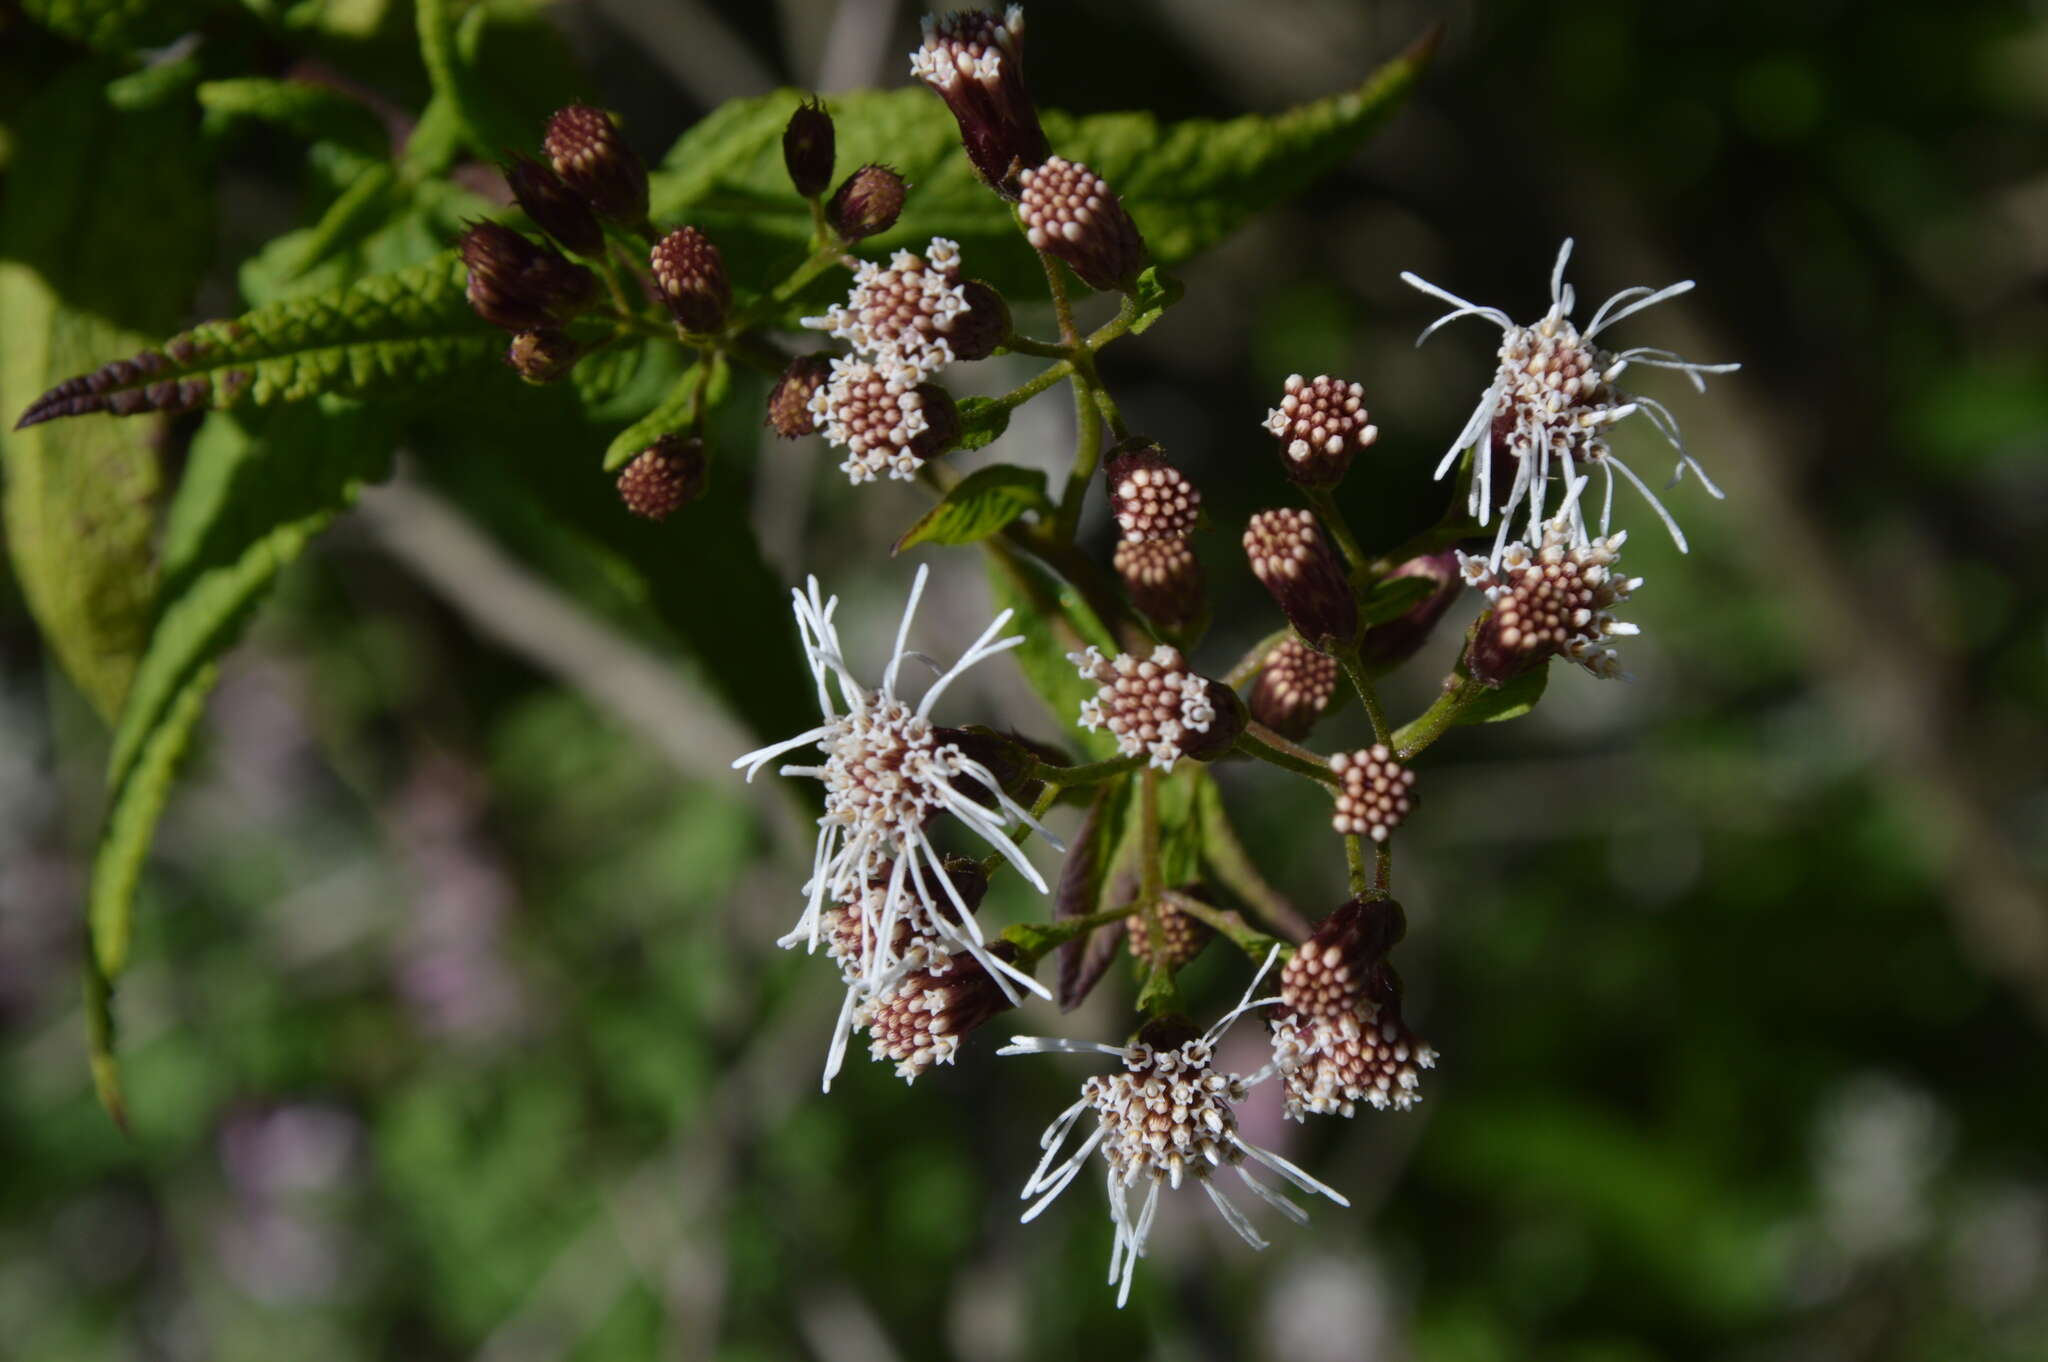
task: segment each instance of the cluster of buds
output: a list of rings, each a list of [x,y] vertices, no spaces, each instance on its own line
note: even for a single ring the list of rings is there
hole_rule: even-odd
[[[1140,908],[1130,914],[1125,923],[1129,952],[1141,968],[1149,971],[1157,966],[1175,973],[1192,962],[1215,933],[1211,926],[1179,906],[1176,899],[1194,896],[1191,888],[1161,898],[1148,909]],[[1161,951],[1158,955],[1154,950],[1155,923]]]
[[[1286,379],[1280,405],[1268,412],[1265,427],[1280,443],[1283,468],[1291,479],[1306,486],[1329,487],[1341,481],[1355,454],[1375,443],[1379,429],[1370,423],[1361,385],[1320,374],[1311,381],[1295,373]]]
[[[990,11],[962,12],[923,19],[923,43],[910,57],[911,74],[942,97],[957,121],[967,157],[985,182],[1006,198],[1018,199],[1022,173],[1043,163],[1051,152],[1023,78],[1021,43],[1025,25],[1021,6],[1011,5],[1000,15]]]
[[[1206,761],[1230,749],[1243,725],[1243,711],[1234,691],[1193,671],[1174,647],[1161,644],[1144,660],[1125,652],[1110,660],[1094,647],[1069,656],[1083,678],[1097,683],[1097,694],[1081,706],[1079,720],[1084,729],[1104,729],[1116,739],[1119,751],[1128,756],[1146,754],[1152,767],[1170,771],[1182,756]]]
[[[1296,742],[1307,736],[1336,693],[1340,674],[1337,660],[1304,644],[1299,637],[1290,634],[1268,651],[1248,703],[1250,713],[1260,724]]]
[[[616,483],[623,503],[631,514],[659,522],[702,495],[708,479],[708,461],[703,440],[671,433],[663,436],[633,459],[621,473]]]
[[[478,220],[467,227],[458,246],[467,270],[466,296],[473,310],[484,320],[512,334],[506,359],[527,381],[546,382],[558,377],[574,363],[578,347],[563,328],[593,300],[599,287],[596,276],[549,244],[536,242],[501,224]]]
[[[1018,176],[1021,189],[1020,214],[1031,246],[1064,261],[1087,286],[1099,290],[1131,290],[1144,263],[1146,248],[1135,224],[1105,180],[1084,165],[1055,156]]]
[[[1286,1115],[1302,1121],[1310,1114],[1352,1116],[1359,1102],[1378,1109],[1408,1110],[1419,1099],[1419,1071],[1434,1067],[1437,1053],[1413,1035],[1402,1020],[1400,982],[1385,958],[1405,931],[1405,917],[1394,900],[1356,898],[1331,913],[1282,970],[1279,1002],[1268,1011],[1276,1069],[1283,1081]]]
[[[824,315],[802,318],[803,324],[845,341],[880,370],[914,384],[928,379],[949,363],[984,359],[997,348],[1009,328],[1008,310],[999,294],[984,282],[961,279],[959,246],[946,238],[932,238],[924,257],[906,250],[896,252],[886,265],[868,261],[859,267],[846,303],[832,305]]]
[[[648,264],[661,300],[680,330],[694,335],[718,332],[731,308],[732,292],[720,250],[699,230],[687,225],[669,232],[652,247]]]
[[[1253,514],[1243,535],[1243,545],[1252,571],[1303,639],[1326,651],[1347,648],[1357,637],[1360,625],[1359,607],[1345,573],[1313,513],[1300,508],[1279,508]]]
[[[1342,835],[1366,836],[1376,843],[1384,842],[1412,809],[1413,801],[1409,793],[1415,781],[1414,773],[1396,761],[1390,749],[1379,743],[1369,749],[1332,755],[1329,766],[1339,779],[1332,827]]]
[[[958,415],[950,396],[936,384],[908,382],[859,357],[830,360],[828,377],[812,391],[808,404],[814,428],[822,432],[829,443],[847,451],[840,468],[854,484],[872,481],[883,475],[909,481],[923,464],[957,442],[960,430]]]
[[[1112,563],[1138,609],[1160,626],[1170,629],[1182,627],[1200,615],[1204,595],[1204,579],[1192,546],[1192,535],[1200,520],[1200,493],[1182,472],[1169,463],[1157,444],[1135,437],[1113,448],[1105,468],[1112,513],[1120,532]]]

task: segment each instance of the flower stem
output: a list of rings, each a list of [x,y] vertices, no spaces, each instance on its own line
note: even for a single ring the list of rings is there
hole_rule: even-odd
[[[1096,783],[1116,777],[1135,768],[1146,759],[1143,752],[1065,768],[1039,761],[1026,778],[1040,780],[1063,789]]]
[[[1343,670],[1360,697],[1371,723],[1376,743],[1393,747],[1393,735],[1375,688],[1365,674],[1356,649],[1352,648],[1340,653],[1338,659]]]
[[[1283,960],[1292,953],[1293,944],[1258,931],[1250,926],[1238,912],[1219,909],[1179,892],[1167,891],[1165,900],[1181,911],[1212,927],[1256,963],[1262,963],[1275,946],[1281,947]]]
[[[1371,575],[1372,562],[1363,551],[1328,489],[1316,487],[1304,487],[1301,492],[1335,539],[1351,567],[1352,584],[1355,588]]]
[[[1093,391],[1089,377],[1077,368],[1071,376],[1075,394],[1077,433],[1076,455],[1054,519],[1054,539],[1061,544],[1073,544],[1076,535],[1081,511],[1101,453],[1101,429],[1092,395]]]
[[[1487,689],[1484,684],[1468,677],[1461,679],[1456,686],[1443,692],[1424,713],[1395,731],[1389,741],[1399,760],[1405,763],[1431,745],[1454,725],[1462,711]]]
[[[1346,851],[1349,886],[1354,896],[1365,893],[1368,886],[1361,839],[1356,835],[1345,835],[1344,842]]]
[[[1237,749],[1255,758],[1297,773],[1324,784],[1333,786],[1339,783],[1337,776],[1331,772],[1325,760],[1289,741],[1269,728],[1254,720],[1248,721],[1236,741]]]
[[[1137,1005],[1153,1018],[1179,1014],[1183,1009],[1169,964],[1160,910],[1163,890],[1160,859],[1160,833],[1158,811],[1158,770],[1147,765],[1140,774],[1140,811],[1141,855],[1139,905],[1144,914],[1153,964],[1141,988]]]

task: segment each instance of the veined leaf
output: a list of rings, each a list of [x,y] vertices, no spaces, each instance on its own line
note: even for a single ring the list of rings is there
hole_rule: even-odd
[[[373,154],[385,147],[385,131],[367,106],[331,88],[302,81],[250,76],[201,82],[195,96],[205,115],[205,130],[215,134],[239,120],[248,119],[274,124],[308,141],[331,141],[363,154]]]
[[[0,392],[32,393],[175,326],[202,268],[211,238],[204,161],[191,122],[172,111],[130,113],[112,108],[102,96],[107,72],[90,63],[58,78],[21,113],[0,221],[0,312],[8,326],[0,352]],[[56,431],[0,431],[7,543],[25,598],[65,671],[109,722],[117,711],[147,634],[156,576],[152,538],[161,485],[154,424],[95,421]]]
[[[232,320],[204,323],[163,344],[51,388],[21,416],[18,428],[90,412],[186,411],[296,401],[316,396],[361,397],[411,389],[459,371],[485,368],[498,362],[504,336],[475,315],[465,300],[465,271],[459,258],[451,251],[424,265],[364,280],[348,288],[271,304]]]
[[[704,410],[716,409],[730,392],[731,369],[721,358],[707,374],[699,374],[694,365],[675,381],[658,403],[642,417],[616,435],[606,450],[602,467],[608,472],[619,469],[664,435],[683,432],[700,400]]]
[[[973,543],[998,532],[1027,511],[1049,509],[1044,471],[999,464],[980,469],[964,478],[902,535],[892,550],[893,555],[920,543],[955,545]]]
[[[1254,214],[1299,192],[1356,150],[1400,103],[1430,59],[1434,41],[1425,40],[1386,64],[1357,87],[1277,114],[1163,124],[1148,113],[1117,113],[1076,118],[1048,110],[1044,124],[1058,154],[1090,165],[1118,192],[1142,231],[1155,261],[1169,266],[1214,245]],[[946,236],[962,243],[967,273],[1012,291],[1034,287],[1041,271],[1002,202],[977,180],[959,145],[957,128],[941,101],[919,85],[888,91],[862,91],[828,99],[838,130],[838,164],[843,174],[869,161],[888,164],[913,186],[898,226],[864,244],[878,251],[920,246],[929,236]],[[801,249],[812,231],[808,210],[789,188],[780,150],[780,136],[801,92],[787,90],[723,105],[677,141],[652,178],[653,213],[660,223],[687,221],[713,236],[738,277],[766,277]]]
[[[961,400],[957,406],[963,430],[957,449],[969,451],[985,447],[1006,432],[1013,408],[998,405],[991,398],[971,396]]]
[[[1104,730],[1078,729],[1079,707],[1095,695],[1096,684],[1081,678],[1067,654],[1094,645],[1113,655],[1117,650],[1112,636],[1076,592],[1001,543],[989,556],[990,591],[997,606],[1014,610],[1012,625],[1027,641],[1013,651],[1022,672],[1064,730],[1071,733],[1092,761],[1117,755],[1115,740]]]

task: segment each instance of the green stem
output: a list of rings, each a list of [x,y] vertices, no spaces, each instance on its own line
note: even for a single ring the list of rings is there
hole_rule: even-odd
[[[1041,821],[1062,792],[1062,786],[1048,780],[1031,810],[1033,821]],[[984,878],[992,880],[994,876],[1009,860],[999,850],[984,858],[979,865]],[[1021,848],[1032,835],[1032,826],[1024,824],[1011,831],[1009,835],[1013,844]]]
[[[1140,811],[1141,855],[1139,905],[1145,917],[1151,956],[1154,962],[1140,991],[1139,1004],[1153,1018],[1177,1015],[1184,1010],[1170,969],[1160,908],[1163,892],[1158,811],[1158,771],[1147,765],[1140,774]]]
[[[1038,780],[1064,788],[1097,783],[1123,774],[1135,768],[1147,759],[1144,753],[1139,753],[1071,767],[1064,767],[1038,762],[1026,778]]]
[[[1252,679],[1262,668],[1267,656],[1294,632],[1291,626],[1284,626],[1258,642],[1220,679],[1225,686],[1236,689]]]
[[[1370,576],[1371,561],[1363,551],[1327,488],[1306,487],[1301,490],[1306,499],[1335,539],[1351,567],[1352,582],[1355,587]]]
[[[1392,844],[1389,838],[1375,844],[1375,856],[1371,888],[1383,895],[1390,892],[1392,865]]]
[[[1325,760],[1287,740],[1279,734],[1256,721],[1248,721],[1235,744],[1237,749],[1255,758],[1283,768],[1330,786],[1339,785],[1339,779],[1329,768]]]
[[[1338,659],[1343,670],[1361,699],[1371,723],[1376,743],[1393,748],[1393,735],[1375,688],[1365,674],[1355,648],[1340,653]]]
[[[1071,358],[1073,348],[1065,344],[1037,340],[1013,332],[1005,337],[1001,343],[1002,348],[1013,352],[1054,359]]]
[[[1344,841],[1346,850],[1349,885],[1354,896],[1366,893],[1368,885],[1361,838],[1356,835],[1344,835]]]
[[[1198,786],[1197,805],[1202,831],[1201,858],[1223,886],[1256,911],[1265,922],[1295,940],[1304,940],[1313,932],[1310,924],[1283,895],[1265,881],[1234,831],[1213,780],[1205,780]]]
[[[1443,692],[1424,713],[1394,732],[1388,744],[1395,752],[1398,759],[1405,763],[1431,745],[1454,725],[1461,712],[1487,689],[1483,684],[1468,677],[1460,680],[1457,686]]]
[[[1168,891],[1164,898],[1179,910],[1207,924],[1235,945],[1256,963],[1262,963],[1276,946],[1282,950],[1283,959],[1294,950],[1292,944],[1253,929],[1237,912],[1219,909],[1176,891]]]
[[[1056,542],[1069,545],[1074,542],[1085,497],[1099,461],[1101,450],[1101,428],[1092,398],[1092,386],[1082,371],[1076,369],[1072,377],[1075,396],[1077,431],[1076,456],[1054,518],[1053,532]]]

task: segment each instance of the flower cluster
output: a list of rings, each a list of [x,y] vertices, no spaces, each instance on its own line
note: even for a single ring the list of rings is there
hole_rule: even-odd
[[[1384,842],[1411,810],[1413,802],[1409,792],[1415,781],[1414,773],[1395,760],[1390,749],[1382,743],[1353,753],[1337,753],[1330,758],[1330,769],[1340,778],[1332,824],[1339,834],[1369,837],[1374,842]]]
[[[1619,659],[1606,640],[1638,633],[1635,625],[1613,619],[1609,607],[1629,597],[1643,579],[1618,576],[1613,570],[1627,533],[1584,539],[1565,516],[1545,524],[1541,540],[1534,548],[1519,541],[1505,546],[1494,563],[1475,556],[1459,555],[1465,581],[1482,592],[1493,607],[1467,647],[1466,662],[1473,676],[1490,685],[1499,685],[1553,655],[1561,655],[1603,678],[1620,675]]]
[[[1098,683],[1096,696],[1082,704],[1078,721],[1085,729],[1107,729],[1125,755],[1146,755],[1152,767],[1170,771],[1181,757],[1209,754],[1235,736],[1221,731],[1231,726],[1233,705],[1217,702],[1226,689],[1193,671],[1174,647],[1162,644],[1143,660],[1125,652],[1110,660],[1092,646],[1083,653],[1068,655],[1082,678]]]
[[[1195,618],[1203,605],[1204,582],[1191,538],[1200,521],[1201,495],[1184,473],[1168,462],[1161,448],[1147,439],[1136,438],[1120,443],[1104,466],[1113,517],[1122,532],[1111,561],[1138,609],[1164,629],[1179,628]]]
[[[1353,1116],[1358,1102],[1379,1109],[1407,1110],[1419,1099],[1419,1071],[1434,1067],[1438,1055],[1409,1031],[1400,1016],[1400,985],[1385,957],[1406,927],[1401,910],[1392,900],[1353,899],[1331,913],[1282,970],[1280,996],[1267,1015],[1274,1045],[1274,1067],[1282,1078],[1287,1115],[1301,1121],[1309,1114]]]
[[[897,251],[886,266],[868,261],[857,268],[854,286],[844,304],[834,304],[824,315],[804,318],[802,323],[845,341],[881,372],[913,384],[922,382],[956,359],[984,359],[1001,339],[1003,318],[994,306],[976,310],[959,275],[959,247],[946,238],[933,238],[923,258],[907,250]]]

